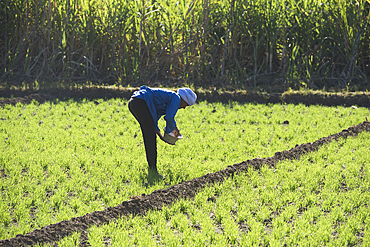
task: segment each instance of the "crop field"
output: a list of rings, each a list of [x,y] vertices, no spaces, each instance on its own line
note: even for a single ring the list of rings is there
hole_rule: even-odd
[[[193,200],[180,200],[170,207],[165,207],[159,211],[149,211],[145,217],[122,218],[101,227],[92,227],[87,231],[88,243],[92,246],[101,246],[105,245],[116,246],[225,246],[229,245],[240,246],[347,246],[370,246],[370,209],[368,204],[370,200],[370,151],[370,132],[365,132],[354,138],[342,139],[325,146],[316,152],[309,154],[298,160],[280,162],[274,170],[264,166],[258,171],[252,169],[245,173],[226,180],[224,183],[209,187],[199,192]],[[59,246],[68,246],[79,243],[80,237],[77,233],[59,242]]]
[[[173,83],[195,83],[205,88],[220,85],[243,88],[264,85],[289,85],[296,88],[307,86],[311,88],[354,87],[358,90],[369,88],[370,44],[370,0],[275,0],[232,0],[228,1],[212,0],[139,0],[108,0],[104,1],[90,0],[5,0],[0,2],[0,52],[0,85],[7,87],[49,87],[79,85],[114,83],[124,86],[132,85],[137,86],[144,82],[154,83],[160,81],[173,85]]]
[[[127,108],[127,99],[116,99],[107,100],[57,101],[39,104],[35,101],[27,105],[7,105],[0,110],[0,185],[1,189],[0,212],[0,240],[10,239],[19,234],[26,234],[42,227],[110,208],[141,195],[148,194],[224,169],[229,166],[249,159],[270,157],[280,152],[305,143],[310,143],[362,122],[370,116],[368,108],[358,107],[332,107],[285,104],[261,104],[230,102],[226,104],[202,101],[194,106],[178,112],[176,120],[184,138],[174,146],[158,141],[158,169],[165,177],[164,181],[154,183],[147,179],[147,166],[141,132],[138,124]],[[110,224],[90,228],[83,234],[86,242],[92,245],[103,244],[122,246],[123,242],[129,245],[198,245],[206,243],[214,245],[242,245],[249,244],[272,245],[316,243],[320,245],[359,245],[369,240],[368,221],[370,217],[367,202],[369,198],[369,133],[364,132],[357,136],[331,143],[297,160],[281,162],[273,169],[266,167],[256,170],[251,170],[199,191],[192,200],[182,199],[171,206],[149,212],[144,216],[118,219]],[[60,246],[70,245],[81,240],[80,232],[61,240]],[[162,129],[165,123],[162,119],[159,124]]]

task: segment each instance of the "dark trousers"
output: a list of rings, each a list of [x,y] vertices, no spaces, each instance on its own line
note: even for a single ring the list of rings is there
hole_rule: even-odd
[[[157,165],[156,167],[157,159],[157,151],[156,134],[156,130],[154,122],[152,116],[146,103],[144,100],[137,98],[131,98],[128,104],[128,107],[130,111],[139,123],[140,125],[144,141],[145,148],[147,161],[150,169],[157,171]]]

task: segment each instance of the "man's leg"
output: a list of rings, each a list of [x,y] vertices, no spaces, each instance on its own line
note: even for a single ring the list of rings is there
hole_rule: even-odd
[[[157,159],[157,151],[156,134],[156,130],[152,116],[147,106],[145,101],[137,98],[131,98],[128,104],[129,109],[132,114],[136,118],[140,125],[144,141],[145,148],[147,160],[150,169],[157,172],[157,165],[156,167]]]

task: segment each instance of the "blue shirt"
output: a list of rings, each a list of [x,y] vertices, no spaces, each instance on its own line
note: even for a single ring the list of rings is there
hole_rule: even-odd
[[[172,132],[176,127],[176,123],[174,118],[180,106],[181,100],[180,96],[176,93],[172,91],[164,89],[154,88],[150,88],[146,86],[141,86],[139,91],[133,93],[132,97],[136,97],[142,99],[146,102],[155,124],[157,131],[161,131],[158,127],[158,121],[161,116],[165,115],[164,119],[166,120],[166,133]]]

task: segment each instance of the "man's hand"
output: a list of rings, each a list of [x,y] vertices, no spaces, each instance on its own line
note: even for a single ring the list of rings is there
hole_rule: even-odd
[[[178,128],[176,127],[173,132],[175,137],[181,136],[180,135]]]
[[[163,137],[160,131],[156,131],[156,134],[161,138],[159,139],[163,140]]]

